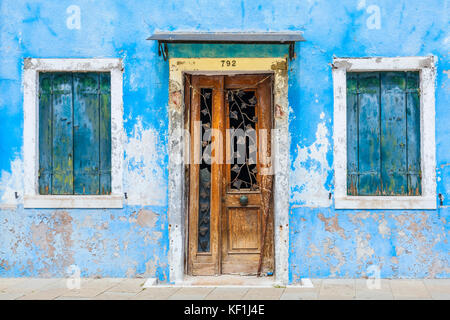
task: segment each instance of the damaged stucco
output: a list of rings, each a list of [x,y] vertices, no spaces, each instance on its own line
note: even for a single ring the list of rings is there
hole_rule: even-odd
[[[329,198],[330,186],[327,182],[329,178],[331,168],[327,158],[327,154],[330,150],[331,145],[330,136],[325,121],[323,111],[320,115],[321,122],[317,126],[315,137],[316,140],[310,145],[304,146],[297,145],[297,156],[294,161],[291,179],[294,181],[302,181],[291,189],[291,199],[301,205],[308,207],[328,206],[332,203]]]
[[[298,220],[297,227],[291,229],[291,246],[297,248],[291,252],[290,260],[292,269],[291,280],[295,282],[304,277],[321,278],[333,277],[344,278],[362,278],[372,276],[371,271],[375,268],[380,271],[381,278],[433,278],[448,277],[450,259],[448,253],[448,213],[444,216],[438,216],[429,211],[363,211],[343,210],[338,213],[330,208],[321,208],[309,209],[303,207],[292,209],[292,215]]]
[[[2,276],[7,277],[23,276],[28,277],[65,277],[71,274],[70,266],[74,265],[79,268],[82,276],[97,277],[155,277],[162,281],[168,281],[167,252],[168,248],[167,233],[167,218],[166,211],[160,207],[130,206],[123,210],[47,210],[3,210],[0,220],[0,233],[2,237],[2,246],[0,250],[2,267]],[[19,221],[17,215],[22,216]]]

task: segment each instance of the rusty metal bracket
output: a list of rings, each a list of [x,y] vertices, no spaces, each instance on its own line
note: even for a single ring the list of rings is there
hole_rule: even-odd
[[[290,60],[294,59],[295,55],[295,44],[296,43],[292,42],[290,43],[289,44],[289,60],[292,61]]]
[[[162,54],[164,61],[167,61],[168,57],[168,46],[166,42],[158,41],[158,55],[161,56]]]

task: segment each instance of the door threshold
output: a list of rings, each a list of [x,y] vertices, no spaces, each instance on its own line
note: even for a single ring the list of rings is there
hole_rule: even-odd
[[[176,283],[173,285],[164,285],[170,287],[176,287],[180,286],[185,287],[232,287],[236,288],[239,287],[253,287],[270,288],[276,286],[275,277],[271,276],[258,277],[256,276],[227,275],[209,276],[195,276],[185,275],[183,281]],[[158,285],[160,288],[162,285]]]

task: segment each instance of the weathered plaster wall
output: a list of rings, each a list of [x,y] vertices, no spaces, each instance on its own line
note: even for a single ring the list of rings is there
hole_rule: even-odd
[[[295,281],[302,277],[351,277],[374,276],[374,270],[379,270],[381,277],[450,277],[449,238],[450,189],[448,182],[449,178],[450,136],[445,124],[450,119],[448,114],[450,79],[444,71],[449,69],[449,50],[450,46],[448,1],[364,1],[344,1],[337,6],[325,1],[309,1],[297,15],[307,40],[297,48],[298,58],[291,64],[289,101],[292,109],[290,126],[291,136],[291,155],[290,270],[290,280]],[[443,205],[436,210],[363,210],[335,210],[333,200],[333,124],[333,103],[333,89],[330,63],[333,57],[396,56],[422,56],[437,55],[436,118],[437,192],[444,196]]]
[[[0,218],[1,250],[0,261],[1,277],[33,276],[46,277],[64,276],[73,272],[68,266],[74,265],[80,268],[81,276],[100,277],[156,277],[163,282],[168,279],[166,254],[168,249],[167,232],[167,214],[165,208],[150,206],[129,206],[123,210],[19,210],[3,210]]]
[[[356,277],[366,275],[371,264],[380,266],[382,277],[449,277],[450,151],[449,105],[450,101],[450,64],[449,5],[447,0],[413,1],[364,0],[322,1],[209,1],[205,0],[163,1],[66,0],[55,2],[39,0],[3,0],[0,4],[0,226],[0,276],[64,276],[67,266],[74,264],[80,267],[83,275],[114,276],[156,276],[161,280],[168,279],[168,226],[167,222],[168,182],[168,64],[159,57],[156,43],[144,40],[155,31],[302,31],[307,41],[296,45],[296,59],[290,63],[289,84],[291,169],[290,174],[290,257],[289,274],[292,282],[303,276],[338,277]],[[437,57],[436,110],[436,128],[437,192],[444,196],[443,205],[433,211],[351,210],[335,210],[333,204],[333,93],[330,62],[333,56],[357,57],[370,56],[414,56],[432,54]],[[23,98],[22,83],[24,57],[47,58],[90,58],[101,57],[122,58],[124,65],[124,86],[123,90],[125,142],[124,190],[128,196],[123,210],[23,210]],[[198,53],[203,51],[180,47],[179,52]]]
[[[107,276],[118,277],[155,276],[162,281],[168,280],[167,171],[167,154],[166,150],[168,73],[167,66],[158,56],[155,44],[145,40],[153,28],[148,27],[149,20],[141,12],[149,10],[136,6],[132,12],[124,2],[64,1],[60,2],[38,1],[2,1],[0,5],[0,62],[0,155],[0,276],[65,276],[69,265],[76,265],[84,276]],[[124,82],[123,93],[124,115],[124,160],[123,187],[128,199],[124,200],[124,208],[120,210],[37,210],[23,209],[23,91],[22,87],[23,61],[25,57],[50,58],[97,58],[101,57],[122,58],[124,63]],[[16,200],[15,191],[20,196]]]

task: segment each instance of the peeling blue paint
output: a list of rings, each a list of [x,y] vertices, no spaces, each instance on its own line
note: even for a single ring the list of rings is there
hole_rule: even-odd
[[[311,278],[358,278],[370,276],[369,266],[375,266],[379,269],[381,278],[448,278],[450,258],[448,254],[449,209],[442,210],[438,216],[434,211],[411,210],[407,211],[387,210],[341,210],[337,211],[330,208],[292,208],[289,222],[293,225],[290,230],[290,281],[294,282],[304,277]]]
[[[82,277],[137,277],[155,277],[163,282],[168,280],[168,264],[167,260],[168,244],[167,208],[150,206],[130,206],[123,210],[90,210],[86,209],[68,210],[34,210],[19,208],[15,210],[3,210],[0,219],[0,231],[2,242],[0,253],[0,273],[2,277],[64,277],[70,274],[69,265],[75,265],[80,269]],[[143,214],[149,215],[143,219],[139,216]]]

